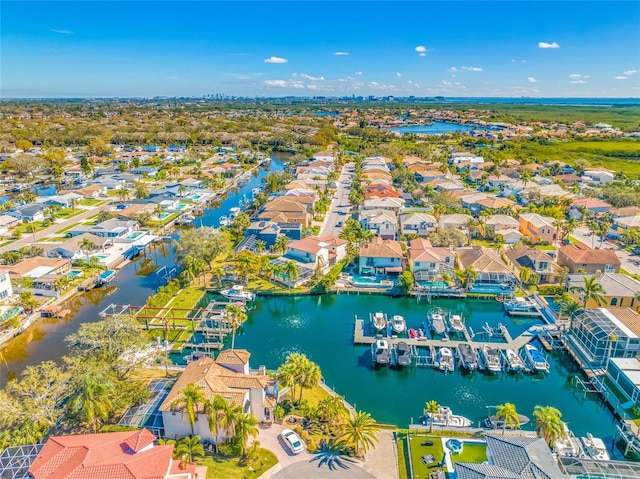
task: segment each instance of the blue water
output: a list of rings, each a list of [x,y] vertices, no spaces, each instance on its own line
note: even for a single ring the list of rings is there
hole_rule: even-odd
[[[506,97],[502,98],[492,97],[446,97],[445,102],[491,103],[500,104],[528,104],[551,105],[591,106],[610,106],[633,105],[640,105],[640,98],[536,98],[522,97],[518,98]]]
[[[395,131],[403,134],[410,133],[416,134],[417,133],[432,135],[460,132],[469,132],[475,130],[481,130],[483,128],[446,122],[435,121],[429,125],[420,125],[396,127],[390,128],[390,131]]]

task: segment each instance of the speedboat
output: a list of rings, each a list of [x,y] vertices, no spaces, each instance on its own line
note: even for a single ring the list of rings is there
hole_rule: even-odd
[[[442,313],[438,310],[434,310],[434,311],[430,313],[430,317],[431,327],[437,334],[443,335],[446,330],[446,325],[444,317]]]
[[[461,366],[470,371],[476,370],[478,367],[478,363],[476,353],[474,349],[467,343],[462,343],[458,345],[458,355]]]
[[[377,312],[372,315],[372,322],[376,330],[380,331],[381,330],[385,329],[387,326],[387,320],[386,315],[382,312]]]
[[[380,365],[388,365],[390,362],[390,354],[389,345],[387,341],[383,339],[378,339],[372,346],[372,353],[375,364]]]
[[[549,372],[549,365],[548,363],[540,351],[534,346],[530,344],[525,344],[525,351],[527,359],[530,364],[531,368],[537,372]]]
[[[450,318],[450,322],[451,330],[456,332],[463,333],[464,329],[464,324],[460,315],[452,315]]]
[[[405,341],[401,341],[396,344],[395,348],[396,356],[396,364],[399,366],[406,366],[411,364],[411,350],[409,345]]]
[[[391,322],[391,326],[394,332],[399,333],[403,333],[406,329],[406,323],[404,317],[399,315],[394,315],[392,318]]]
[[[609,461],[610,457],[605,444],[603,440],[599,438],[595,437],[591,434],[587,432],[587,437],[581,437],[581,440],[584,446],[584,450],[587,455],[592,458],[598,460]]]
[[[235,216],[241,212],[241,209],[238,207],[231,207],[229,211],[229,217],[231,218],[235,218]]]
[[[563,432],[556,441],[554,447],[554,452],[560,457],[579,457],[581,450],[581,446],[577,439],[569,429],[566,423],[563,423]]]
[[[230,219],[226,216],[221,216],[219,219],[219,223],[221,227],[224,226],[229,226],[231,223]]]
[[[499,352],[496,348],[493,348],[487,344],[485,344],[482,349],[482,353],[485,369],[492,373],[496,373],[502,370]]]
[[[441,347],[438,352],[436,358],[438,362],[440,370],[447,372],[454,371],[454,364],[453,355],[451,349],[447,347]]]
[[[255,295],[253,292],[245,291],[243,285],[233,285],[231,289],[219,291],[221,292],[219,293],[229,299],[237,301],[252,301],[255,299]]]
[[[519,315],[523,316],[538,315],[539,313],[536,303],[532,300],[528,298],[517,297],[512,300],[506,301],[503,303],[503,307],[509,315]]]
[[[208,357],[207,353],[206,353],[202,351],[195,351],[190,354],[183,357],[183,361],[184,360],[186,364],[199,361]]]
[[[469,427],[472,425],[472,421],[465,417],[458,415],[454,415],[449,407],[445,406],[440,406],[437,413],[426,413],[422,420],[424,425],[428,425],[433,424],[434,426],[451,427]]]
[[[511,371],[518,372],[525,370],[525,364],[515,350],[510,348],[506,350],[506,356],[508,363],[509,368]]]
[[[484,424],[486,428],[495,429],[511,429],[513,425],[509,423],[505,423],[502,419],[497,417],[496,415],[485,417]],[[518,413],[518,418],[519,428],[529,423],[531,421],[528,417]]]

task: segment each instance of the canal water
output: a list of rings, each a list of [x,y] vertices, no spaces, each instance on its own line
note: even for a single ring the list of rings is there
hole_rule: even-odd
[[[460,132],[466,132],[474,130],[482,130],[483,128],[447,122],[435,121],[428,125],[418,125],[395,127],[390,128],[390,131],[400,132],[402,134],[408,133],[415,134],[437,135],[442,134]]]

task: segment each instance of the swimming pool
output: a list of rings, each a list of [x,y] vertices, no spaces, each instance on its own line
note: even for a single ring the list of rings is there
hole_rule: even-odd
[[[167,219],[170,215],[171,217],[171,213],[163,213],[159,218],[161,221]]]
[[[513,294],[515,290],[511,287],[504,287],[500,284],[482,283],[474,283],[469,289],[469,293],[484,294],[493,294],[497,295],[504,294]]]
[[[109,257],[109,255],[107,254],[99,254],[92,256],[99,259],[99,260],[103,260]]]
[[[190,196],[191,200],[195,201],[199,201],[202,197],[203,196],[199,194],[195,194]]]
[[[426,281],[418,281],[417,284],[422,287],[433,288],[448,288],[449,284],[443,281],[436,281],[432,282]]]
[[[71,270],[66,275],[68,279],[73,279],[82,274],[82,271],[78,270]]]
[[[0,322],[3,322],[11,318],[21,312],[21,308],[17,307],[12,307],[0,315]]]
[[[134,232],[129,235],[128,238],[132,240],[135,240],[146,234],[145,232],[137,231],[139,232]]]

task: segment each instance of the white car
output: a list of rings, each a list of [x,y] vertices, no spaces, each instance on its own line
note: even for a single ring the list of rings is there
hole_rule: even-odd
[[[298,454],[302,452],[305,448],[305,447],[301,440],[295,432],[289,429],[284,429],[281,434],[282,437],[287,446],[293,454]]]

